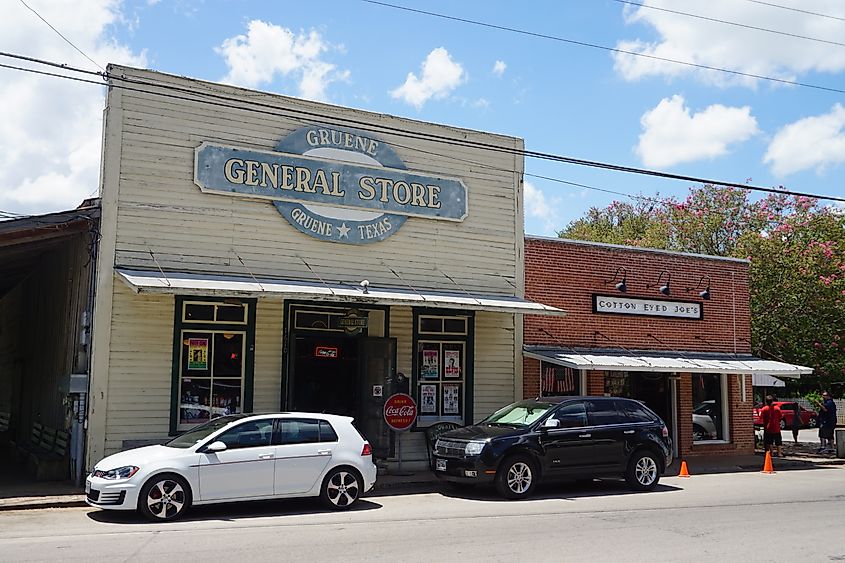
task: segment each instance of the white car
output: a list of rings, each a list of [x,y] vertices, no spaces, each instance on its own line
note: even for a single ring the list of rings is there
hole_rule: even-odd
[[[103,458],[86,479],[86,500],[89,505],[103,509],[137,510],[152,521],[173,520],[181,516],[190,506],[226,502],[297,497],[319,497],[328,508],[346,510],[375,485],[377,470],[372,459],[372,448],[352,424],[352,417],[311,413],[281,413],[260,415],[235,414],[216,418],[163,444],[133,449]]]

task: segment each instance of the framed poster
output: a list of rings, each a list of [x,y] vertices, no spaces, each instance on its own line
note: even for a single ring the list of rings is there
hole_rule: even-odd
[[[461,350],[444,350],[444,370],[446,378],[461,378]]]
[[[437,385],[425,384],[420,386],[420,414],[433,414],[437,412]]]
[[[439,378],[439,346],[424,345],[422,352],[422,364],[420,370],[420,378],[435,379]]]
[[[209,340],[206,338],[190,338],[188,341],[188,370],[208,370],[208,354]]]
[[[443,399],[442,403],[443,407],[442,411],[444,415],[461,415],[461,399],[460,394],[461,384],[443,384]]]

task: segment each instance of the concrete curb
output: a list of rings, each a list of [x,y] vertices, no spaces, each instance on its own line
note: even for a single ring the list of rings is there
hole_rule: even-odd
[[[9,511],[56,508],[64,508],[88,506],[86,502],[84,494],[74,494],[72,495],[64,495],[37,497],[16,497],[4,499],[0,499],[0,512]]]

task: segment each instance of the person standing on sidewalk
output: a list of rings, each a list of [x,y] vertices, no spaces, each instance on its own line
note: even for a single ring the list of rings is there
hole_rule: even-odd
[[[837,422],[836,405],[827,390],[822,393],[822,402],[818,404],[819,414],[818,420],[819,422],[819,429],[820,447],[817,453],[835,453],[834,434],[834,429]]]
[[[776,446],[777,457],[782,457],[782,440],[780,424],[783,417],[780,408],[774,404],[774,399],[772,395],[766,395],[766,404],[761,411],[761,415],[764,431],[764,446],[766,451],[772,451],[772,445]]]

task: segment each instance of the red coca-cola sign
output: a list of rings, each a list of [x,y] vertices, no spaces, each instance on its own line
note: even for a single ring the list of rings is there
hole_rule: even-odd
[[[383,412],[385,421],[390,428],[396,431],[404,431],[409,429],[414,423],[417,416],[417,406],[414,400],[410,395],[402,393],[398,393],[389,397],[385,402]]]

